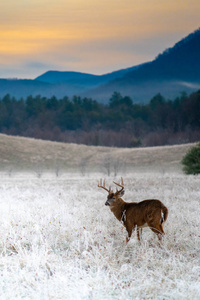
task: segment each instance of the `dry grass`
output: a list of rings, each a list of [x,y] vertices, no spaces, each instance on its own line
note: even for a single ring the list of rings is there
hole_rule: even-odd
[[[0,269],[0,299],[42,299],[46,300],[61,299],[113,299],[156,299],[177,300],[200,299],[200,260],[199,251],[200,243],[199,228],[200,224],[199,185],[199,176],[187,176],[181,173],[180,160],[192,145],[134,149],[128,149],[97,147],[41,141],[38,140],[0,135],[0,161],[2,169],[12,166],[18,170],[32,170],[37,164],[44,169],[52,171],[53,166],[57,160],[65,170],[80,170],[80,161],[87,161],[88,175],[84,177],[79,174],[69,172],[58,178],[52,173],[37,179],[33,174],[21,173],[11,178],[2,172],[0,186],[1,234],[0,249],[1,258]],[[166,235],[161,247],[153,233],[148,228],[144,230],[142,243],[139,244],[134,233],[127,247],[125,243],[126,232],[104,204],[107,196],[105,191],[97,188],[97,182],[103,174],[91,172],[99,170],[106,160],[113,166],[115,161],[121,161],[129,172],[118,171],[117,181],[123,173],[126,191],[124,201],[140,201],[146,198],[158,198],[169,208],[169,216],[164,228]],[[114,179],[114,173],[105,179],[109,185]]]
[[[188,176],[181,174],[156,174],[152,172],[147,174],[135,173],[124,177],[126,193],[123,200],[130,201],[139,201],[143,199],[155,197],[163,201],[169,210],[169,215],[164,228],[166,235],[161,247],[154,233],[148,228],[143,229],[143,241],[139,244],[135,233],[126,247],[125,240],[126,233],[119,221],[115,219],[108,207],[104,205],[107,193],[101,189],[97,189],[97,181],[102,174],[93,174],[91,177],[67,174],[61,178],[48,178],[18,177],[10,178],[6,176],[1,178],[0,187],[0,200],[1,220],[0,233],[1,237],[0,244],[1,261],[0,266],[0,299],[13,299],[17,300],[26,299],[63,300],[67,299],[90,300],[148,299],[161,300],[200,300],[200,258],[199,251],[200,243],[199,228],[200,224],[199,185],[199,176]],[[111,185],[114,178],[108,177],[106,182]]]
[[[117,168],[125,169],[129,171],[149,169],[149,171],[153,171],[158,170],[162,172],[176,171],[180,171],[181,169],[180,161],[192,144],[159,147],[139,148],[117,148],[99,147],[53,142],[20,137],[16,137],[0,134],[0,165],[1,171],[10,168],[14,170],[21,171],[33,170],[38,164],[44,170],[50,170],[55,169],[55,165],[59,164],[63,170],[75,171],[79,170],[82,163],[88,171],[99,171],[106,168],[104,165],[105,161],[109,161],[112,169],[114,165],[118,164]]]

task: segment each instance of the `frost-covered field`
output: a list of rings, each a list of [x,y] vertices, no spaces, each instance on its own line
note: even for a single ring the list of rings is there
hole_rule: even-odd
[[[115,299],[200,299],[200,177],[171,174],[160,175],[152,173],[124,175],[125,189],[124,201],[138,201],[148,198],[158,198],[169,208],[169,216],[165,226],[166,238],[159,248],[157,238],[148,228],[144,229],[143,240],[139,245],[135,233],[126,247],[125,242],[125,231],[120,223],[114,217],[104,204],[106,199],[106,192],[97,188],[97,180],[102,176],[96,174],[84,177],[74,176],[39,178],[24,176],[2,177],[0,183],[0,207],[1,217],[0,234],[1,238],[0,245],[1,260],[0,265],[0,299]],[[106,179],[108,183],[112,183],[113,177]]]

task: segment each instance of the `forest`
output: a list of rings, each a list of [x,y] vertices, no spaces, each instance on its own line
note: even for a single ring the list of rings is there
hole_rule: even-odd
[[[107,105],[99,103],[93,99],[77,97],[70,98],[66,97],[59,99],[55,97],[47,98],[39,95],[35,97],[29,96],[25,99],[18,100],[8,94],[0,99],[0,132],[5,134],[22,136],[55,141],[99,146],[98,145],[118,147],[128,147],[168,145],[178,144],[199,141],[200,139],[200,90],[190,95],[183,93],[177,98],[172,100],[166,99],[160,94],[155,95],[148,104],[135,104],[131,98],[127,96],[123,97],[120,93],[114,92]]]

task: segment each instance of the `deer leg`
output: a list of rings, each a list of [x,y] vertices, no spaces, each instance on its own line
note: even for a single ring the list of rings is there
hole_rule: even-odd
[[[128,243],[131,237],[132,233],[132,231],[133,229],[126,228],[127,232],[126,241],[126,245]]]
[[[148,224],[148,225],[152,231],[156,234],[160,242],[162,239],[162,238],[165,234],[163,228],[161,224],[157,225],[158,224],[154,225],[156,224]]]
[[[162,224],[160,225],[159,226],[160,233],[157,235],[159,240],[161,241],[165,234],[165,232],[164,232]]]
[[[137,228],[137,235],[138,241],[141,241],[142,235],[142,228]]]

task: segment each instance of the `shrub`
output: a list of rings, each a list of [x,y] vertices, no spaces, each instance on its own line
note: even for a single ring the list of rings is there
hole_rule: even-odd
[[[194,174],[192,175],[199,174],[200,172],[200,141],[198,144],[190,149],[183,158],[181,162],[183,165],[184,166],[183,169],[186,174]]]

